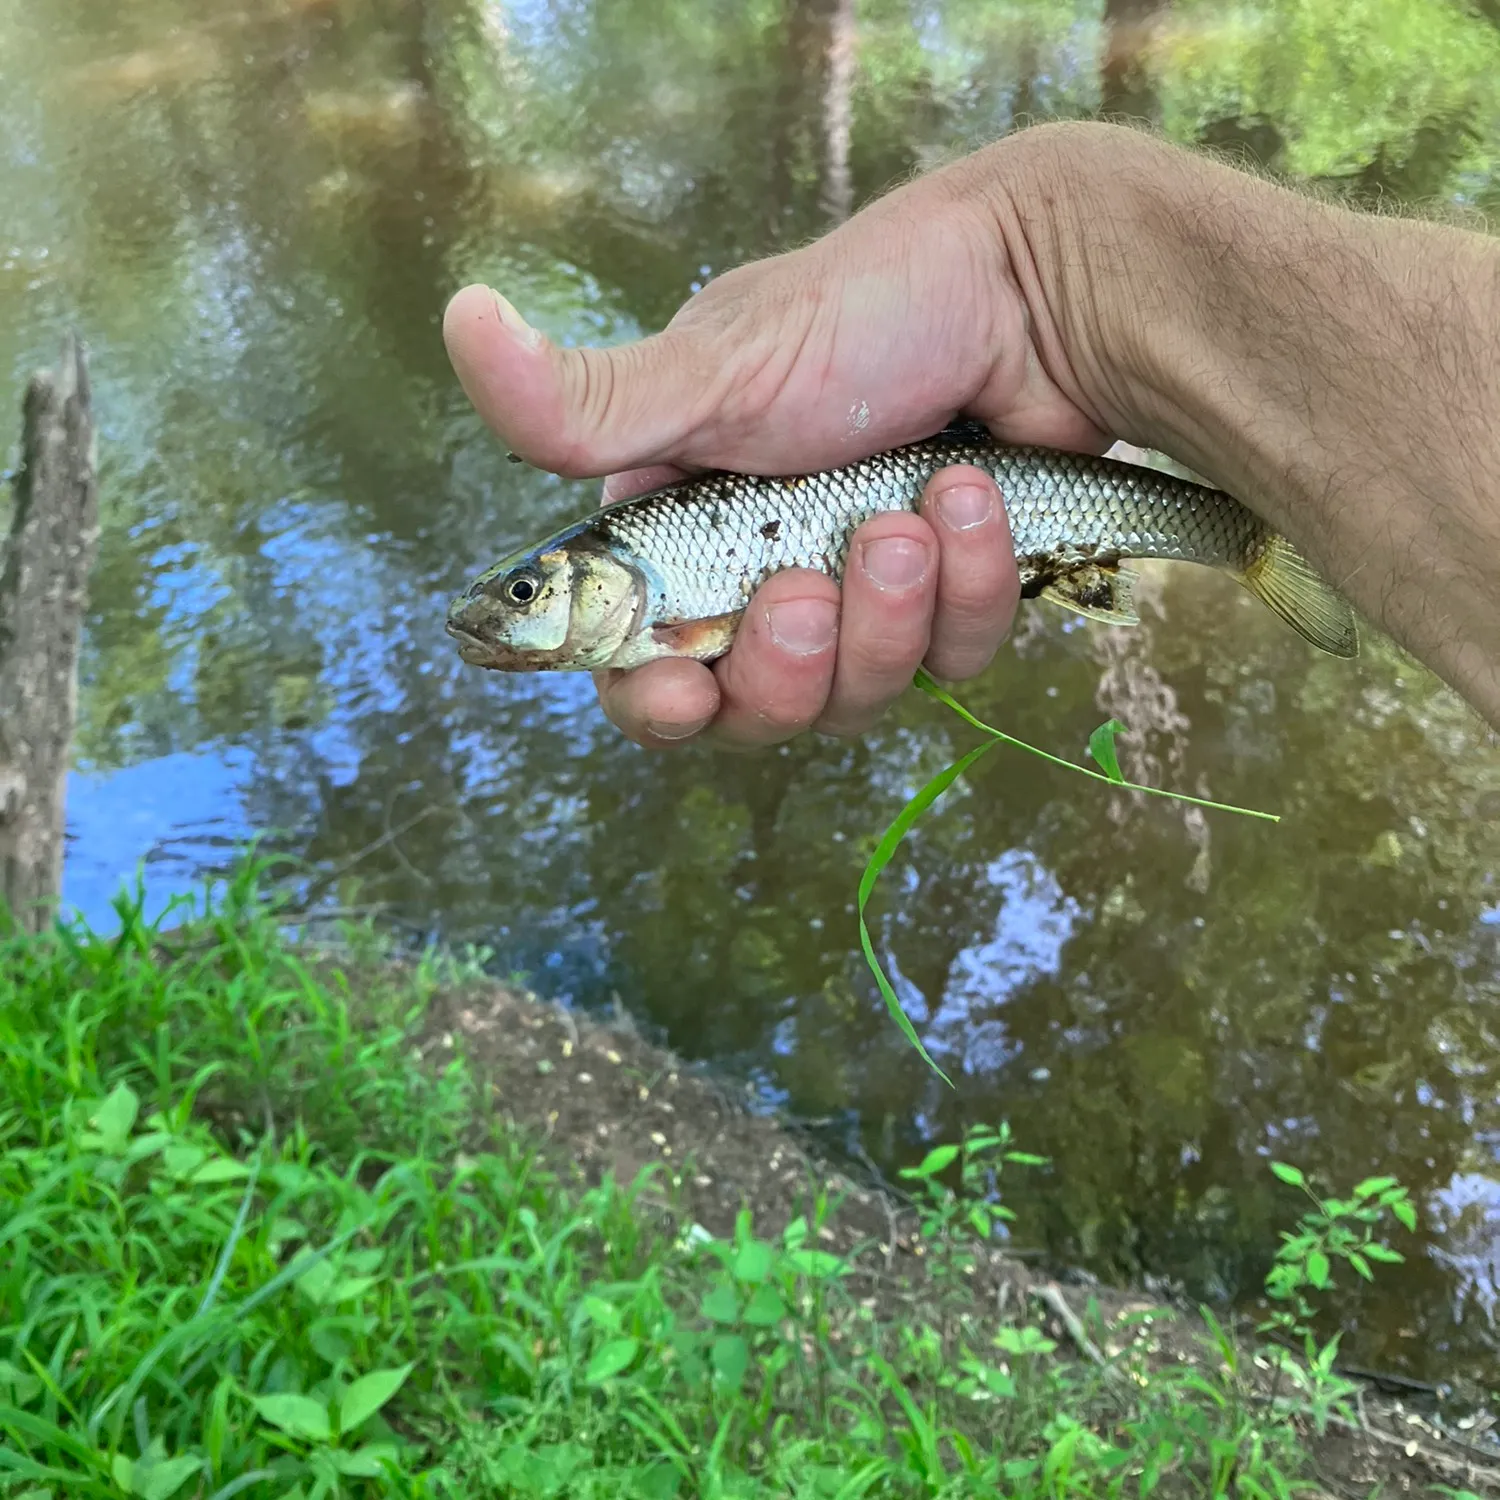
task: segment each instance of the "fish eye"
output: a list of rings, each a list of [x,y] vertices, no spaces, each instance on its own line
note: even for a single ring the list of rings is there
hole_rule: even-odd
[[[511,603],[523,607],[534,600],[540,591],[540,579],[532,569],[520,569],[510,575],[503,587],[504,596]]]

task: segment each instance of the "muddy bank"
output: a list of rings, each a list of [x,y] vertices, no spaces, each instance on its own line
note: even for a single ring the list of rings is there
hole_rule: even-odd
[[[641,1036],[626,1018],[608,1022],[582,1016],[514,989],[476,983],[435,995],[419,1045],[423,1060],[436,1067],[460,1049],[473,1067],[490,1108],[541,1140],[549,1166],[593,1182],[607,1173],[626,1183],[648,1166],[661,1169],[645,1201],[685,1224],[698,1223],[716,1235],[732,1235],[737,1214],[748,1207],[760,1234],[773,1234],[825,1192],[839,1204],[822,1232],[827,1248],[848,1255],[856,1269],[848,1287],[883,1319],[898,1320],[932,1304],[933,1290],[912,1204],[825,1157],[796,1122],[766,1114],[747,1088],[688,1064]],[[1422,1494],[1442,1485],[1500,1497],[1500,1462],[1455,1429],[1461,1416],[1423,1392],[1399,1391],[1369,1381],[1358,1395],[1359,1422],[1303,1434],[1328,1495]],[[1193,1307],[1167,1305],[1160,1296],[1090,1284],[993,1249],[980,1257],[971,1281],[976,1307],[992,1309],[996,1322],[1030,1315],[1076,1359],[1120,1354],[1133,1341],[1156,1362],[1205,1363],[1212,1358]],[[1138,1315],[1153,1311],[1174,1316],[1141,1326]],[[1249,1324],[1237,1328],[1246,1352],[1255,1340]],[[1482,1432],[1490,1419],[1481,1411],[1466,1433]]]

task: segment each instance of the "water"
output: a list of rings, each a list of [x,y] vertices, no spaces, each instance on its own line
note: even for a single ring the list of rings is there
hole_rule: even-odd
[[[442,304],[465,281],[491,280],[555,337],[603,343],[658,327],[698,283],[737,261],[797,242],[913,168],[1008,130],[1018,114],[1088,115],[1108,104],[1340,189],[1500,208],[1500,29],[1441,0],[1160,5],[806,0],[534,0],[494,9],[466,0],[260,0],[203,14],[186,0],[0,3],[0,359],[14,393],[72,323],[90,339],[102,429],[104,534],[88,632],[66,895],[93,918],[143,859],[158,900],[188,887],[252,829],[330,866],[360,858],[344,897],[383,901],[404,932],[488,945],[494,967],[585,1006],[620,999],[689,1055],[719,1061],[890,1167],[969,1120],[1004,1116],[1055,1168],[1019,1191],[1022,1238],[1111,1276],[1165,1273],[1211,1295],[1252,1292],[1292,1205],[1265,1168],[1272,1155],[1324,1171],[1338,1185],[1389,1170],[1420,1195],[1428,1228],[1412,1259],[1365,1296],[1349,1348],[1366,1365],[1500,1379],[1492,1310],[1500,1288],[1500,750],[1450,694],[1379,641],[1353,667],[1316,656],[1224,579],[1154,574],[1140,631],[1100,631],[1030,605],[1000,663],[964,699],[1019,734],[1075,755],[1105,714],[1129,723],[1126,772],[1286,815],[1279,828],[1119,799],[1002,751],[949,796],[890,871],[875,921],[892,973],[957,1092],[937,1087],[887,1019],[856,951],[852,895],[869,842],[919,782],[971,740],[930,705],[914,700],[858,745],[812,741],[759,757],[646,756],[603,725],[586,681],[496,678],[462,668],[441,632],[445,600],[478,566],[591,505],[591,490],[512,467],[461,398],[438,337]]]

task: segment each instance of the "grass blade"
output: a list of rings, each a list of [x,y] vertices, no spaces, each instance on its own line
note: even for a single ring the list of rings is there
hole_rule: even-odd
[[[1005,743],[1068,770],[1122,790],[1129,790],[1171,799],[1206,808],[1277,823],[1281,820],[1279,815],[1195,797],[1181,793],[1131,782],[1059,757],[1012,736],[980,720],[943,689],[924,669],[919,669],[914,683],[918,688],[959,715],[966,722],[995,741]],[[1110,728],[1105,724],[1090,737],[1090,748]],[[1115,729],[1107,734],[1111,756]]]
[[[986,740],[934,777],[911,798],[886,831],[866,865],[858,887],[857,913],[862,951],[882,997],[898,1027],[925,1062],[951,1088],[953,1082],[931,1057],[907,1016],[875,952],[865,911],[879,877],[918,818],[964,773],[996,745],[1004,743],[1062,767],[1121,790],[1138,791],[1198,806],[1277,823],[1280,816],[1125,781],[1119,767],[1113,740],[1126,727],[1114,718],[1097,728],[1089,738],[1089,753],[1103,769],[1096,771],[1030,745],[978,719],[946,691],[923,669],[918,670],[914,685],[986,736]]]
[[[994,747],[994,740],[973,749],[933,778],[907,803],[887,830],[867,863],[859,884],[857,908],[862,950],[888,1009],[903,1033],[928,1065],[951,1087],[952,1082],[927,1051],[906,1014],[876,955],[866,918],[866,908],[876,882],[910,829],[921,815],[954,781]]]

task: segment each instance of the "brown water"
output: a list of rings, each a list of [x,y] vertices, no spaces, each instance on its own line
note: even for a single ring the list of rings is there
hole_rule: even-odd
[[[1173,137],[1252,149],[1274,169],[1349,191],[1500,206],[1500,27],[1443,0],[1261,0],[1225,5],[861,0],[536,0],[488,9],[474,0],[260,0],[206,7],[183,0],[0,0],[0,358],[13,394],[70,323],[90,339],[102,418],[104,535],[89,631],[67,894],[94,918],[144,857],[157,897],[187,886],[252,829],[329,865],[358,860],[359,900],[381,900],[405,933],[484,945],[491,965],[586,1006],[620,1000],[686,1053],[731,1067],[889,1168],[970,1120],[1004,1117],[1055,1166],[1021,1191],[1021,1239],[1110,1275],[1169,1274],[1210,1295],[1251,1293],[1296,1202],[1266,1171],[1271,1155],[1350,1181],[1389,1170],[1420,1195],[1426,1233],[1360,1303],[1350,1349],[1366,1364],[1500,1381],[1493,1313],[1500,1271],[1500,750],[1452,697],[1378,641],[1352,666],[1317,657],[1224,580],[1176,576],[1152,586],[1143,629],[1105,632],[1031,605],[1012,648],[965,700],[1019,734],[1075,755],[1106,713],[1130,724],[1126,770],[1204,794],[1284,812],[1280,827],[1134,804],[1023,758],[997,753],[923,825],[890,873],[877,913],[879,940],[924,1036],[960,1086],[938,1087],[889,1022],[858,956],[851,901],[865,852],[905,797],[970,737],[920,700],[857,745],[810,741],[760,758],[650,757],[617,739],[579,679],[505,680],[461,668],[441,631],[445,598],[480,565],[592,504],[591,490],[511,467],[463,402],[438,338],[445,297],[473,278],[496,283],[556,338],[608,342],[657,327],[706,276],[807,236],[912,168],[1009,129],[1019,114],[1085,116],[1106,105],[1157,119]]]

